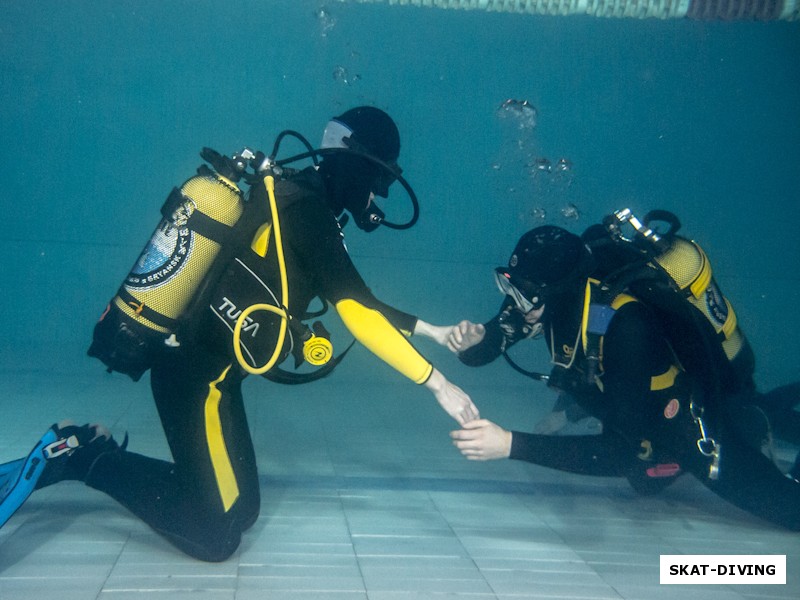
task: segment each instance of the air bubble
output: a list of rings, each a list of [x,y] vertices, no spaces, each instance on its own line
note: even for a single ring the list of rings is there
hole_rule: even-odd
[[[322,37],[326,37],[331,30],[336,26],[336,18],[331,15],[327,8],[323,6],[318,9],[315,13],[315,15],[320,25],[321,35]]]
[[[500,118],[505,118],[514,120],[519,128],[527,130],[535,128],[537,123],[538,111],[529,101],[525,100],[507,99],[497,108],[497,113]]]
[[[575,204],[569,203],[561,209],[561,213],[564,218],[571,220],[577,220],[580,218],[581,214],[579,210]]]
[[[333,72],[333,79],[345,85],[350,85],[360,80],[361,76],[357,74],[351,75],[345,66],[337,66]]]

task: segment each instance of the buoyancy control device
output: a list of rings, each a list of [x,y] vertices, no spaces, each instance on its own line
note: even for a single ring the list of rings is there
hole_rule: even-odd
[[[244,194],[237,184],[246,166],[257,155],[246,149],[230,158],[204,147],[201,155],[213,168],[201,164],[196,175],[170,193],[161,210],[162,218],[137,260],[98,322],[88,354],[99,359],[112,371],[118,371],[138,380],[165,348],[178,347],[182,342],[181,327],[198,305],[202,310],[215,284],[240,252],[249,246],[252,238],[266,231],[275,237],[281,276],[279,292],[273,293],[267,284],[258,279],[256,287],[263,295],[235,312],[231,329],[233,351],[242,368],[252,374],[266,374],[281,358],[287,334],[302,346],[305,359],[312,365],[325,365],[330,359],[333,351],[324,329],[318,326],[313,330],[288,313],[288,290],[274,187],[274,174],[269,170],[249,179],[250,184],[266,186],[270,207],[250,207]],[[277,342],[272,341],[268,360],[258,359],[241,332],[259,328],[258,319],[268,319],[275,316],[280,320]],[[279,374],[275,377],[285,383],[300,382],[296,379]]]
[[[207,147],[200,152],[206,164],[200,166],[196,175],[171,192],[161,210],[162,218],[132,269],[98,321],[88,354],[101,360],[109,370],[124,373],[137,381],[165,349],[179,347],[197,314],[217,299],[216,312],[229,330],[233,352],[242,370],[285,384],[303,383],[324,377],[344,358],[352,344],[334,359],[329,335],[320,321],[310,327],[289,313],[289,294],[274,183],[292,171],[285,166],[309,158],[317,168],[318,158],[343,153],[359,157],[373,164],[390,179],[398,181],[408,194],[414,212],[406,223],[394,223],[384,219],[382,213],[371,216],[375,224],[401,230],[411,228],[419,219],[419,203],[413,190],[397,168],[357,148],[314,148],[302,135],[289,129],[278,134],[270,156],[245,148],[229,158]],[[280,282],[264,282],[236,255],[265,251],[268,236],[274,236]],[[234,304],[214,296],[221,278],[238,274],[245,281],[240,299]],[[319,367],[314,373],[286,373],[276,366],[291,350],[297,359]],[[297,138],[308,151],[277,161],[280,143],[287,135]],[[273,329],[274,319],[279,319],[277,342],[264,335],[256,339],[254,332]],[[251,200],[253,190],[266,191],[255,196],[267,199],[268,206]],[[242,179],[251,187],[246,195],[238,184]],[[317,315],[301,315],[309,319]]]
[[[628,209],[621,209],[605,218],[602,225],[589,228],[583,236],[598,265],[596,272],[587,280],[582,327],[582,343],[588,364],[587,376],[593,380],[601,364],[602,339],[616,310],[615,301],[624,293],[656,310],[665,323],[665,331],[682,368],[693,375],[706,388],[707,396],[716,396],[720,391],[734,392],[749,384],[753,369],[752,352],[739,326],[734,309],[715,280],[710,262],[699,243],[676,234],[681,224],[674,214],[662,210],[650,211],[641,221]],[[657,231],[656,222],[666,223],[669,227],[663,232]],[[626,235],[625,227],[630,227],[633,235]]]

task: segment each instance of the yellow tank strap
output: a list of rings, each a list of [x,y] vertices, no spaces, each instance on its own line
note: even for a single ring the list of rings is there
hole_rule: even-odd
[[[427,381],[434,367],[412,346],[401,332],[396,328],[377,310],[371,309],[352,299],[344,299],[334,305],[344,324],[359,342],[389,365],[416,383],[421,384]]]
[[[612,301],[611,306],[614,310],[617,310],[626,304],[632,302],[637,302],[638,300],[634,297],[630,295],[622,293],[620,294]]]
[[[672,365],[666,372],[656,376],[652,376],[650,382],[650,391],[658,391],[668,389],[673,386],[680,371],[675,365]],[[602,392],[604,391],[603,383],[601,378],[596,378],[596,384],[599,390]]]
[[[656,376],[651,377],[650,387],[651,391],[658,391],[667,389],[673,386],[675,383],[676,378],[680,372],[677,366],[671,365],[669,369],[666,372]]]
[[[252,250],[260,256],[265,257],[267,253],[267,250],[272,229],[272,223],[267,222],[262,224],[256,233],[252,242],[251,245]]]
[[[222,395],[217,386],[224,380],[230,369],[230,364],[216,380],[209,384],[209,392],[205,404],[205,421],[207,444],[220,496],[225,511],[227,513],[239,497],[239,489],[225,442],[219,411],[219,407]]]
[[[591,278],[588,278],[585,286],[584,303],[581,321],[581,326],[580,333],[582,346],[585,352],[586,351],[588,344],[587,332],[589,315],[591,302],[591,297],[593,286],[599,284],[599,280]]]
[[[738,320],[732,305],[726,298],[725,301],[728,311],[728,316],[725,322],[722,327],[721,331],[722,331],[726,340],[731,338],[738,325]]]
[[[705,253],[697,243],[692,242],[692,244],[700,254],[701,260],[701,266],[698,274],[690,286],[690,290],[695,298],[699,298],[703,294],[710,284],[713,275],[710,263]]]

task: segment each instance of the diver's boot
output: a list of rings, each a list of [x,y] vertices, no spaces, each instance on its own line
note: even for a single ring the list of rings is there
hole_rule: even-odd
[[[51,426],[51,430],[55,433],[56,441],[44,447],[45,466],[36,484],[35,489],[40,489],[61,481],[68,480],[85,481],[88,473],[94,463],[100,455],[125,449],[127,445],[127,433],[121,446],[114,440],[107,428],[96,424],[77,426],[66,420]]]
[[[739,414],[736,424],[738,431],[747,445],[760,452],[774,463],[776,462],[773,440],[771,423],[767,415],[763,409],[755,405],[746,405],[739,408]]]

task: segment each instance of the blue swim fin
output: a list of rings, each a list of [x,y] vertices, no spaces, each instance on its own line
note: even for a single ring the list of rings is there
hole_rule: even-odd
[[[15,486],[20,474],[25,461],[24,457],[16,460],[0,465],[0,503],[9,494],[11,489]]]
[[[23,463],[25,459],[21,458],[16,460],[5,463],[0,465],[0,490],[6,489],[3,486],[10,473],[15,472]],[[0,497],[2,497],[4,493],[0,492]]]
[[[28,498],[34,490],[48,459],[64,453],[77,444],[77,439],[60,439],[55,429],[51,428],[44,435],[26,457],[22,458],[0,465],[0,529]]]

